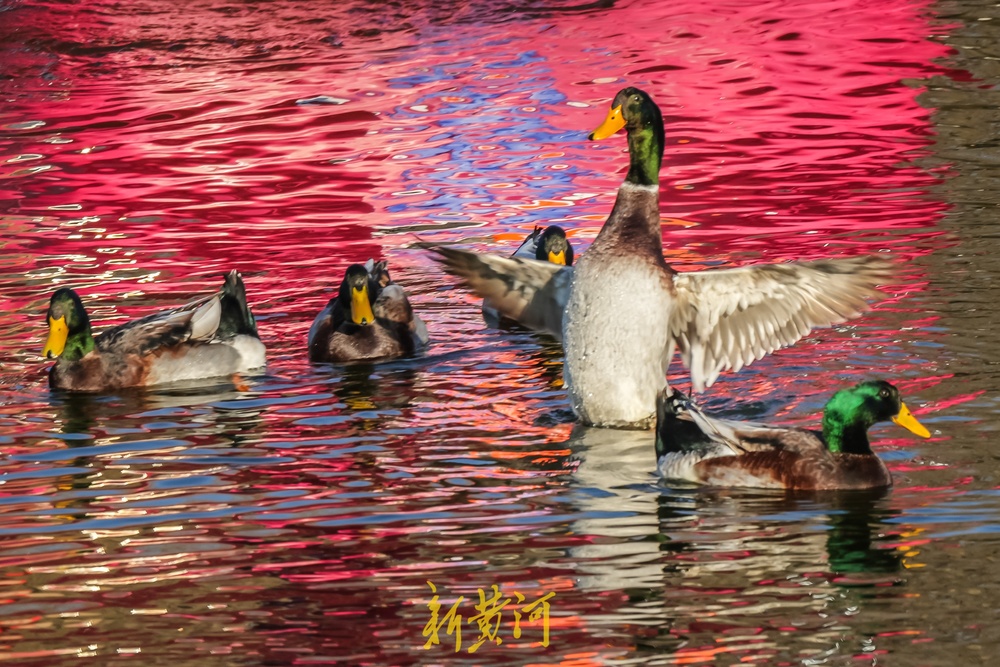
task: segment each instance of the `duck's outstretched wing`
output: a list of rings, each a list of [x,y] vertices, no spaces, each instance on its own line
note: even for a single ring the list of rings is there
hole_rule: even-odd
[[[426,245],[447,272],[460,278],[475,292],[486,299],[501,315],[516,321],[525,327],[561,338],[563,315],[568,298],[573,269],[543,261],[469,252],[441,246]]]
[[[880,295],[876,288],[891,276],[892,263],[874,255],[850,258],[751,266],[732,269],[679,273],[674,276],[675,304],[671,315],[670,330],[690,371],[693,390],[699,392],[710,386],[722,370],[737,370],[782,346],[791,345],[816,327],[832,325],[856,317],[869,308],[866,299]]]

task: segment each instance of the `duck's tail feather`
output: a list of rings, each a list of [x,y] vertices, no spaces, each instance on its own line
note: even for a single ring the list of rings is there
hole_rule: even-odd
[[[699,411],[684,393],[666,386],[658,393],[656,404],[656,438],[655,443],[657,459],[669,454],[703,451],[706,447],[712,445],[713,441],[702,429],[691,416]]]
[[[369,279],[371,286],[376,288],[374,293],[377,295],[378,291],[390,284],[392,280],[387,269],[387,260],[382,260],[376,261],[371,257],[364,265],[369,275]]]
[[[247,302],[245,287],[241,276],[235,268],[226,275],[222,291],[222,297],[221,301],[222,311],[218,332],[219,338],[227,338],[241,334],[259,337],[254,316]]]

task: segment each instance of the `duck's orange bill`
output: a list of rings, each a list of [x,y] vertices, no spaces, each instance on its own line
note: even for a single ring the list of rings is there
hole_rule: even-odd
[[[374,323],[375,319],[371,307],[366,284],[361,287],[352,289],[351,310],[352,320],[355,324],[366,325]]]
[[[550,251],[548,253],[548,261],[552,263],[565,266],[566,264],[565,251],[554,252]]]
[[[625,127],[625,120],[622,113],[622,107],[620,105],[611,109],[602,124],[589,135],[589,140],[598,140],[610,137]]]
[[[931,433],[915,418],[904,403],[901,403],[901,408],[898,414],[891,418],[893,422],[900,426],[921,437],[926,438],[931,437]]]
[[[60,356],[65,348],[68,336],[68,327],[65,320],[65,316],[55,319],[48,317],[49,329],[49,333],[47,341],[42,353],[46,357],[51,358]]]

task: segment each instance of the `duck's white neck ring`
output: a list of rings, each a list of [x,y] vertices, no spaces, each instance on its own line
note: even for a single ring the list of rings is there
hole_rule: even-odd
[[[647,185],[637,184],[626,181],[620,186],[620,190],[625,190],[638,191],[650,193],[658,193],[659,189],[659,185]]]

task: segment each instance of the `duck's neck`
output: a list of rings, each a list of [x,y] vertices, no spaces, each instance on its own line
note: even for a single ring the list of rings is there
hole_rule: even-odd
[[[822,421],[824,441],[826,441],[828,450],[834,453],[872,454],[867,431],[877,421],[863,395],[851,390],[837,391],[825,407]]]
[[[628,130],[628,142],[630,158],[630,166],[626,179],[626,183],[648,186],[658,186],[663,149],[662,124],[658,132],[653,124]]]
[[[68,362],[74,362],[79,360],[95,348],[95,342],[88,322],[83,329],[69,335],[62,353],[59,358]]]
[[[658,176],[663,150],[662,120],[659,130],[652,124],[629,130],[628,135],[630,166],[626,179],[619,188],[613,209],[592,247],[597,249],[623,246],[656,258],[662,263],[662,234],[659,210],[659,193]]]
[[[659,210],[659,191],[657,185],[637,185],[626,180],[619,188],[616,200],[610,216],[602,228],[592,247],[597,249],[622,245],[628,248],[633,252],[640,251],[662,259],[662,235]]]
[[[848,416],[837,410],[833,410],[828,406],[824,413],[823,424],[823,436],[829,451],[835,453],[872,454],[867,432],[872,423],[853,415]]]

